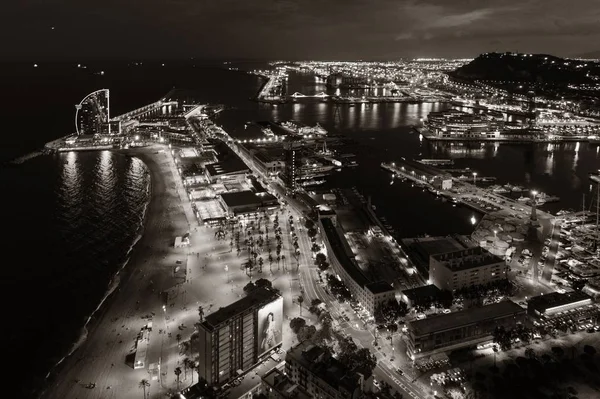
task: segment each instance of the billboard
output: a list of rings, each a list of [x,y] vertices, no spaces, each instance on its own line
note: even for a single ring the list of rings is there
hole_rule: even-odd
[[[258,348],[257,353],[259,357],[282,342],[283,305],[283,297],[278,297],[277,299],[261,308],[258,311]]]

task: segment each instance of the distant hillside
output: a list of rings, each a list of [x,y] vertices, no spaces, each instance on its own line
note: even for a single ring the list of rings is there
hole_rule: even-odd
[[[596,50],[598,51],[595,51],[579,54],[572,58],[590,59],[597,60],[599,60],[600,58],[600,50]]]
[[[594,77],[600,77],[600,68],[598,63],[564,59],[550,55],[542,54],[490,53],[485,53],[450,74],[454,77],[465,80],[477,80],[490,81],[498,83],[507,82],[513,82],[521,84],[533,84],[537,86],[565,86],[569,84],[580,84],[595,83]]]

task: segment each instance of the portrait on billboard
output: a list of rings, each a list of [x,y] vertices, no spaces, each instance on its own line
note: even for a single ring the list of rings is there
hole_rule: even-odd
[[[259,338],[258,342],[260,354],[265,353],[282,342],[282,297],[273,302],[260,309],[258,315],[258,328]]]

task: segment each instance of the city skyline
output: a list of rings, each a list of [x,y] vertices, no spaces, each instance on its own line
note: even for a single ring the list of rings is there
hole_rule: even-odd
[[[4,58],[13,60],[34,58],[64,60],[78,57],[107,58],[167,58],[194,57],[200,59],[392,59],[418,57],[442,57],[451,58],[474,57],[480,53],[492,51],[512,51],[546,53],[565,57],[592,56],[600,50],[596,44],[600,38],[598,23],[600,7],[592,1],[579,1],[577,7],[564,8],[564,2],[531,0],[523,2],[489,1],[482,2],[430,0],[426,2],[379,0],[367,2],[363,0],[316,2],[262,0],[250,3],[233,0],[212,3],[181,0],[167,4],[153,0],[140,7],[132,2],[104,2],[93,4],[66,0],[61,2],[27,2],[5,6],[6,23],[3,27],[7,37],[15,36],[19,39],[5,43]]]

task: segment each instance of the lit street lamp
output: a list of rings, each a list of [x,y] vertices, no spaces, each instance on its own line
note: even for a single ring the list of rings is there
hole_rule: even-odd
[[[530,216],[532,222],[537,220],[536,209],[536,202],[537,204],[536,198],[538,194],[539,193],[535,190],[533,190],[531,191],[532,197],[532,201],[531,218]]]

